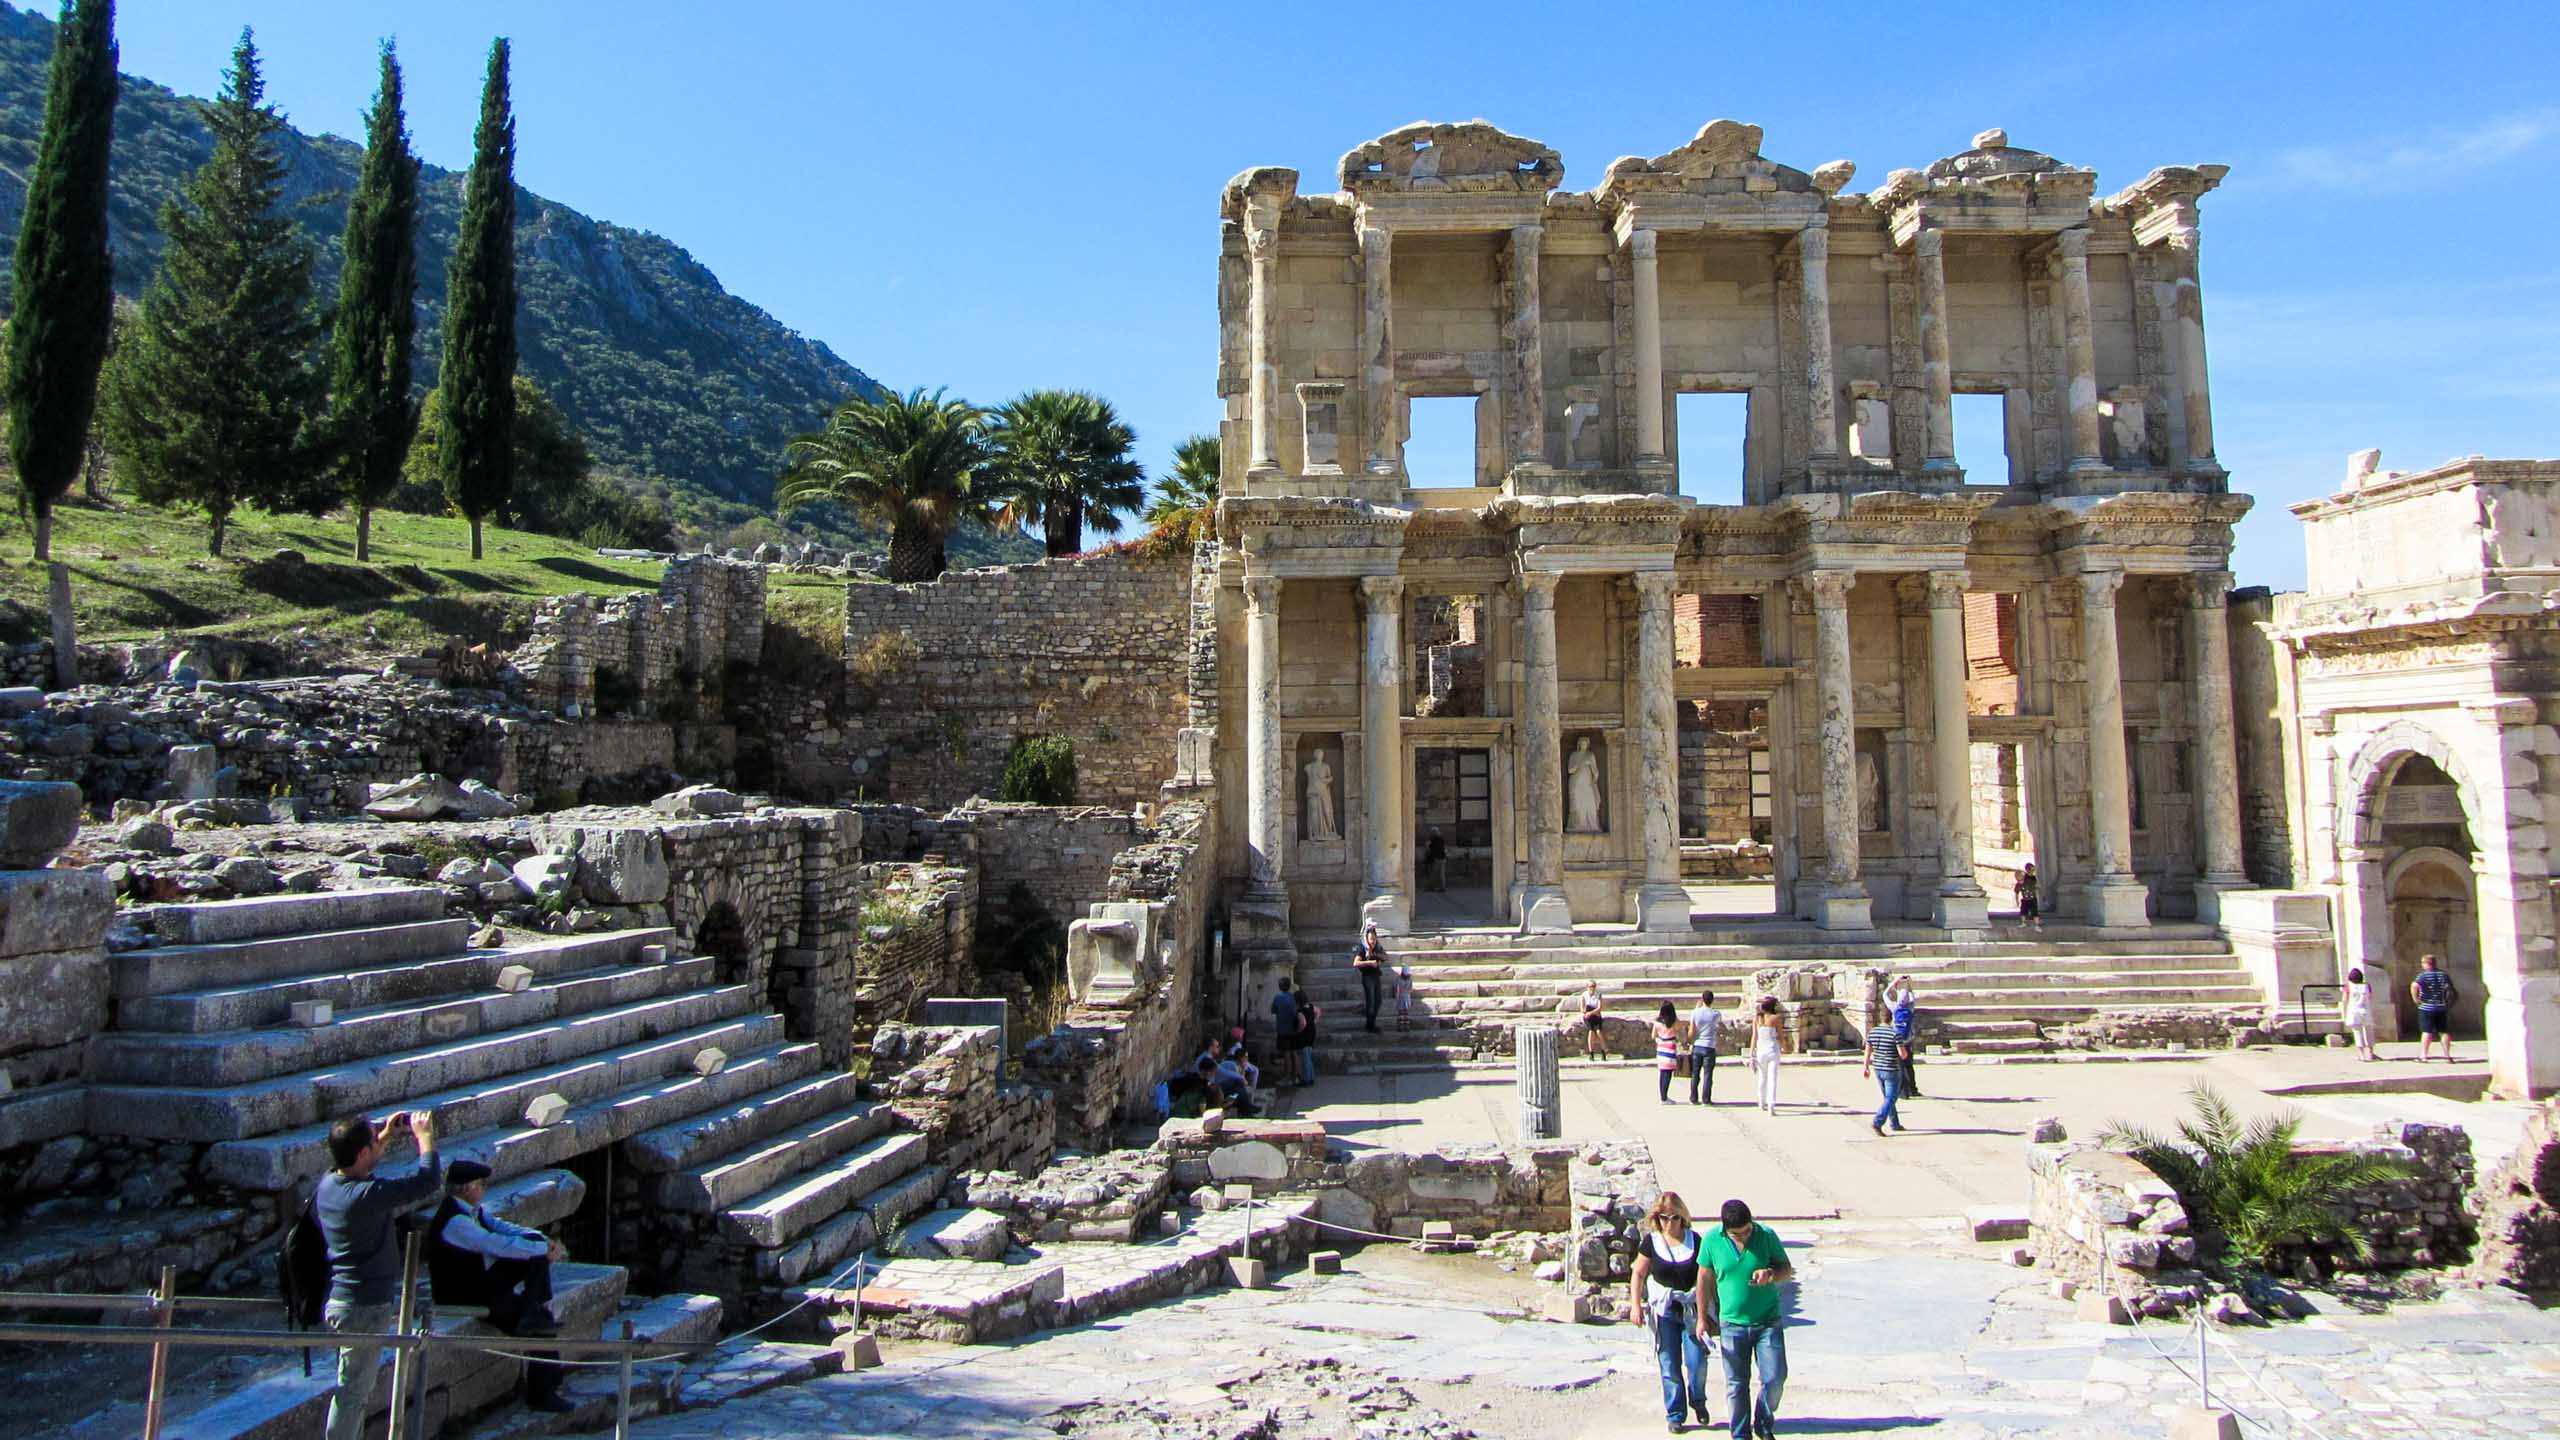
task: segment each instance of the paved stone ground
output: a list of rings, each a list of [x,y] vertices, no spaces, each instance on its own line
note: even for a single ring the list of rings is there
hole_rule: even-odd
[[[1378,1247],[1355,1254],[1341,1277],[1291,1273],[1269,1292],[1220,1291],[1000,1347],[893,1347],[884,1369],[815,1380],[709,1411],[637,1424],[642,1440],[780,1440],[784,1437],[1075,1435],[1103,1440],[1174,1437],[1226,1440],[1479,1435],[1494,1440],[1590,1440],[1663,1433],[1650,1349],[1635,1328],[1552,1325],[1520,1318],[1537,1288],[1481,1261]],[[1781,1231],[1799,1259],[1780,1434],[1924,1431],[1937,1440],[2024,1436],[2143,1440],[2166,1435],[2172,1410],[2192,1394],[2193,1329],[2128,1329],[2078,1322],[2033,1272],[2012,1269],[1959,1238],[1951,1222],[1793,1225]],[[2463,1292],[2365,1315],[2323,1299],[2324,1313],[2297,1324],[2216,1329],[2210,1350],[2217,1394],[2250,1418],[2249,1436],[2336,1440],[2423,1435],[2560,1435],[2560,1316],[2499,1292]],[[1719,1376],[1711,1380],[1712,1414],[1726,1415]]]

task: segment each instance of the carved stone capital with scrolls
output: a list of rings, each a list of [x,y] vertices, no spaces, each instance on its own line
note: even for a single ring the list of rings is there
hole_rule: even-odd
[[[1364,601],[1372,608],[1393,607],[1401,600],[1406,582],[1400,575],[1368,575],[1360,578],[1360,587]]]
[[[1520,573],[1521,598],[1525,608],[1553,610],[1558,586],[1563,577],[1559,571],[1527,570]]]
[[[1928,601],[1932,609],[1963,609],[1969,583],[1969,572],[1959,569],[1930,570],[1927,575]]]
[[[1845,609],[1849,592],[1857,578],[1855,572],[1844,570],[1813,570],[1794,577],[1795,584],[1812,602],[1817,610]]]
[[[2083,610],[2113,608],[2119,591],[2126,577],[2122,569],[2099,569],[2078,572],[2066,578],[2077,586]]]
[[[2228,596],[2233,584],[2233,576],[2227,571],[2201,571],[2188,574],[2183,580],[2188,604],[2195,609],[2220,610],[2227,608]]]
[[[1256,617],[1277,616],[1282,582],[1280,576],[1268,574],[1251,574],[1244,577],[1242,583],[1249,612]]]

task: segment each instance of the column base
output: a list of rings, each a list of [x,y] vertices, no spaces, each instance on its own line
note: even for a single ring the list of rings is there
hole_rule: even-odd
[[[1873,929],[1871,898],[1859,887],[1848,887],[1823,896],[1814,902],[1813,917],[1817,927],[1825,930],[1864,931]]]
[[[1522,933],[1567,933],[1572,930],[1573,920],[1566,896],[1561,886],[1528,885],[1520,892],[1519,903]]]
[[[1646,884],[1634,892],[1631,909],[1637,919],[1639,931],[1647,933],[1685,933],[1692,928],[1690,896],[1684,886],[1676,884]]]
[[[2226,892],[2257,888],[2244,875],[2207,875],[2197,881],[2194,888],[2197,920],[2205,923],[2220,924],[2222,919],[2222,899]]]
[[[2066,473],[2083,474],[2108,472],[2112,469],[2103,458],[2088,456],[2072,458],[2066,465]]]
[[[1231,950],[1267,953],[1285,950],[1294,960],[1295,946],[1286,892],[1275,887],[1266,889],[1248,886],[1236,894],[1230,903],[1229,940]]]
[[[1970,894],[1940,894],[1935,897],[1933,921],[1938,928],[1953,931],[1986,931],[1989,926],[1988,897],[1977,890]]]
[[[1409,905],[1405,894],[1392,890],[1377,893],[1364,900],[1361,912],[1363,928],[1373,923],[1385,935],[1401,935],[1409,932],[1411,925]]]
[[[2146,886],[2127,877],[2092,881],[2085,886],[2086,907],[2086,923],[2099,928],[2118,929],[2147,928],[2150,923],[2147,911],[2149,894]]]

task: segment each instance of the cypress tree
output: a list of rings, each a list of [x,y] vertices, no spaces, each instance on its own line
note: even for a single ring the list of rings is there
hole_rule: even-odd
[[[53,507],[80,473],[113,321],[112,264],[108,243],[109,156],[118,83],[112,0],[66,0],[56,37],[43,128],[15,253],[6,396],[10,458],[35,519],[34,557],[49,560]]]
[[[342,245],[344,258],[333,336],[333,431],[344,494],[356,510],[358,561],[368,561],[371,512],[397,488],[418,415],[411,393],[417,271],[416,240],[419,164],[411,151],[403,114],[401,73],[391,41],[381,46],[379,86],[368,120],[367,150],[350,203]]]
[[[499,37],[490,52],[471,170],[467,176],[457,242],[449,264],[440,376],[442,427],[438,445],[443,490],[453,508],[470,521],[473,559],[482,558],[482,520],[502,512],[512,489],[514,405],[513,377],[517,365],[513,163],[515,140],[508,86],[509,42]]]
[[[271,510],[327,508],[326,457],[314,441],[325,402],[322,374],[314,363],[323,329],[312,303],[313,250],[280,204],[286,170],[277,138],[285,123],[263,100],[263,82],[251,34],[244,28],[220,96],[198,108],[214,137],[214,152],[159,214],[166,241],[162,265],[146,291],[135,323],[106,371],[106,418],[111,448],[135,472],[137,496],[147,502],[191,504],[208,516],[208,553],[220,556],[230,515],[243,502]]]

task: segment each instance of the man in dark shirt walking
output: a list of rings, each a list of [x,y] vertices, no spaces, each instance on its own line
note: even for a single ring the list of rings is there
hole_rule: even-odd
[[[341,1120],[329,1132],[332,1171],[320,1181],[313,1207],[329,1253],[331,1280],[323,1321],[332,1332],[377,1334],[390,1331],[396,1323],[404,1257],[394,1220],[399,1213],[438,1195],[442,1184],[431,1112],[395,1112],[378,1128],[361,1115]],[[326,1423],[326,1440],[361,1440],[376,1384],[382,1347],[357,1343],[340,1349],[336,1386]],[[405,1130],[414,1132],[420,1159],[413,1171],[393,1178],[374,1175],[387,1140]]]

